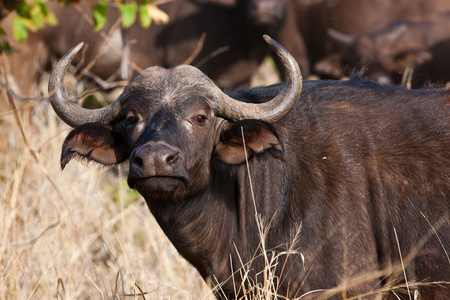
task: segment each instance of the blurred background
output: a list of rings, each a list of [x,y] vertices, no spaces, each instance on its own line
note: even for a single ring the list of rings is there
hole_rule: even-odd
[[[122,299],[146,297],[150,299],[210,299],[212,293],[195,270],[172,247],[149,212],[143,199],[126,185],[126,165],[102,167],[89,163],[71,163],[62,173],[59,165],[60,147],[70,128],[57,118],[46,99],[49,73],[57,60],[80,41],[87,43],[75,60],[67,78],[73,94],[85,95],[79,103],[87,107],[100,107],[115,99],[130,79],[145,68],[156,65],[170,67],[181,64],[191,64],[203,71],[221,88],[229,90],[249,86],[266,85],[282,81],[284,76],[278,70],[278,62],[261,36],[267,33],[285,47],[299,63],[304,79],[345,79],[354,74],[387,85],[402,85],[408,88],[444,87],[450,79],[450,1],[443,0],[134,0],[5,0],[0,3],[0,154],[0,299]]]

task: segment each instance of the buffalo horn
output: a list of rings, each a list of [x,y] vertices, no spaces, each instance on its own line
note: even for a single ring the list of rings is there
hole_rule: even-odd
[[[268,36],[264,35],[265,40],[274,50],[282,63],[286,80],[282,91],[274,98],[266,102],[257,104],[253,103],[247,103],[234,99],[222,92],[222,100],[217,103],[216,113],[224,118],[236,121],[247,119],[256,119],[265,121],[271,123],[275,122],[282,118],[295,104],[300,97],[302,89],[302,77],[300,69],[296,61],[285,48]]]
[[[349,47],[355,42],[356,38],[352,36],[336,30],[331,28],[328,28],[327,30],[327,34],[336,41],[340,43],[345,46]]]
[[[66,123],[70,126],[75,127],[87,123],[101,122],[106,123],[118,114],[122,105],[122,100],[121,96],[108,106],[100,109],[85,109],[77,104],[74,98],[68,96],[64,84],[64,76],[71,62],[78,52],[80,51],[84,44],[81,42],[64,55],[64,57],[60,59],[51,74],[49,81],[48,92],[49,90],[49,99],[52,106],[57,115]]]

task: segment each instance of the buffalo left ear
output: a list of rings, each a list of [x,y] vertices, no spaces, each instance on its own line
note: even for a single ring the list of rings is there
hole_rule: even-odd
[[[89,160],[95,161],[101,164],[108,165],[116,164],[125,161],[129,156],[129,151],[128,146],[125,142],[123,136],[111,126],[109,125],[98,123],[89,123],[77,127],[69,133],[65,140],[62,148],[61,161],[60,161],[62,170],[73,157],[80,158],[85,158]]]
[[[266,151],[278,159],[284,159],[284,150],[280,140],[273,127],[269,124],[261,121],[253,120],[244,120],[234,124],[223,132],[215,149],[218,159],[228,164],[238,164],[242,163],[247,159],[252,157],[253,155],[262,153]],[[242,131],[244,133],[244,140],[242,135]],[[245,145],[246,149],[244,149],[244,141],[245,139]]]

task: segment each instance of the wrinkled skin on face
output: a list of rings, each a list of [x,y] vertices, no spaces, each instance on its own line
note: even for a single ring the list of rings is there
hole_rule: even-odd
[[[210,103],[218,97],[210,87],[214,84],[200,72],[190,66],[185,66],[167,70],[157,67],[148,69],[140,74],[125,90],[122,96],[128,100],[121,118],[108,124],[90,123],[79,126],[69,134],[63,146],[61,162],[63,168],[72,157],[82,157],[104,164],[115,164],[129,159],[130,169],[128,179],[129,186],[136,189],[147,199],[176,199],[188,195],[193,196],[203,191],[209,183],[211,159],[217,158],[223,162],[231,164],[240,164],[249,156],[269,150],[276,156],[281,156],[281,149],[280,141],[270,125],[261,121],[251,120],[236,122],[230,122],[216,115]],[[242,145],[241,127],[248,131],[246,154]],[[178,84],[167,84],[169,79]]]
[[[135,188],[146,197],[157,197],[165,194],[173,198],[177,198],[189,191],[194,194],[203,189],[207,182],[199,182],[199,178],[207,178],[209,160],[208,155],[213,151],[214,141],[210,137],[215,136],[216,126],[222,123],[217,121],[213,112],[204,97],[212,96],[205,91],[193,96],[186,93],[190,85],[178,85],[184,87],[164,91],[158,86],[154,85],[148,88],[128,91],[132,99],[128,104],[125,122],[127,143],[132,149],[130,161],[130,173],[128,179],[130,187]]]

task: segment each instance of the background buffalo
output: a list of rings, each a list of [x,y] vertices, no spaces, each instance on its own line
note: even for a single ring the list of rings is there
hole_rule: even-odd
[[[145,200],[126,188],[126,184],[121,178],[110,174],[127,173],[122,166],[97,168],[89,164],[68,164],[61,173],[58,159],[63,139],[69,129],[67,125],[61,123],[49,107],[47,101],[10,101],[7,92],[8,83],[4,80],[12,77],[10,72],[3,70],[11,64],[1,61],[0,66],[2,88],[0,98],[0,221],[0,269],[3,274],[0,281],[0,298],[61,298],[80,299],[108,297],[139,297],[169,299],[209,299],[211,293],[195,269],[189,266],[165,237],[146,207]],[[331,49],[345,59],[347,48],[342,42],[330,36],[325,28],[317,31],[326,33],[324,41],[327,45],[332,44]],[[37,59],[30,63],[19,62],[16,66],[26,69],[20,76],[28,76],[36,65]],[[305,0],[302,5],[337,4],[338,1]],[[271,298],[270,290],[264,287],[255,287],[262,297]],[[41,53],[42,44],[37,43],[32,54]],[[47,68],[37,68],[41,75]],[[366,31],[352,37],[365,36]],[[18,89],[19,94],[26,94],[25,90]],[[289,5],[296,5],[297,1],[291,1]],[[371,33],[383,32],[381,28]],[[344,239],[342,245],[351,242]],[[321,51],[322,47],[310,51]],[[294,21],[300,22],[295,14]],[[348,34],[346,30],[336,29]]]
[[[122,29],[117,21],[118,13],[115,8],[109,8],[108,22],[103,30],[96,32],[92,29],[91,5],[96,1],[87,0],[65,8],[51,1],[49,6],[61,21],[57,27],[48,27],[30,35],[24,44],[13,44],[16,49],[8,64],[19,88],[23,91],[34,85],[39,74],[50,69],[50,60],[62,55],[75,44],[83,40],[88,46],[84,53],[83,64],[78,66],[88,76],[103,88],[115,87],[114,81],[128,80],[144,68],[154,65],[169,67],[184,63],[188,63],[198,67],[224,88],[233,88],[248,84],[258,67],[271,52],[261,41],[261,34],[269,34],[281,42],[297,60],[306,78],[310,73],[326,78],[340,78],[362,70],[368,78],[387,84],[400,84],[406,69],[413,72],[412,80],[415,87],[420,87],[427,83],[443,82],[448,79],[445,72],[447,57],[441,54],[447,50],[448,31],[432,29],[439,26],[446,28],[446,11],[450,9],[450,2],[442,0],[393,1],[389,0],[365,1],[343,0],[179,0],[160,3],[159,7],[169,15],[169,24],[154,24],[148,29],[143,29],[137,22],[129,29]],[[399,22],[408,24],[408,30],[396,35]],[[421,24],[435,22],[434,28]],[[10,23],[8,18],[4,23],[7,30]],[[24,71],[23,65],[31,66]]]
[[[406,69],[400,68],[393,73],[392,69],[401,65],[415,69],[414,82],[416,87],[420,87],[429,82],[441,82],[449,78],[441,72],[431,70],[438,64],[447,64],[449,58],[441,56],[439,52],[444,52],[447,46],[437,41],[450,38],[449,30],[419,29],[421,23],[428,22],[437,22],[444,26],[445,12],[450,10],[450,2],[443,0],[433,0],[429,1],[419,0],[402,0],[398,1],[388,0],[362,1],[354,0],[295,0],[297,11],[296,15],[299,29],[307,48],[307,54],[313,72],[325,77],[340,78],[362,70],[371,79],[390,84],[395,83],[399,84]],[[397,37],[396,45],[386,39],[386,33],[396,26],[396,22],[415,23],[410,29]],[[418,51],[423,51],[436,54],[428,58],[429,64],[425,65],[421,64],[424,59]],[[386,40],[377,44],[362,41],[374,40],[381,34]],[[358,45],[351,46],[350,38],[361,41]],[[420,63],[408,62],[411,54],[415,56],[415,61]],[[346,41],[332,33],[341,33],[340,37],[347,36]],[[423,33],[421,39],[417,39],[419,31]],[[401,52],[397,53],[392,47],[400,48]],[[396,39],[395,32],[390,39]],[[390,64],[385,64],[387,59],[391,60]]]
[[[153,24],[147,29],[142,28],[138,21],[127,30],[120,27],[118,8],[108,7],[107,25],[97,33],[93,28],[91,6],[97,1],[89,0],[66,7],[54,2],[49,2],[49,7],[60,21],[58,26],[48,26],[30,35],[24,43],[13,43],[15,50],[9,61],[10,72],[21,90],[26,90],[35,84],[37,76],[45,70],[49,70],[51,59],[61,56],[75,44],[81,41],[85,42],[87,46],[79,66],[80,59],[74,62],[84,73],[103,88],[110,88],[112,81],[128,80],[146,67],[157,65],[170,67],[184,63],[188,63],[198,67],[216,81],[219,86],[229,88],[240,86],[248,83],[260,64],[270,52],[270,48],[262,42],[261,36],[268,33],[275,37],[279,35],[289,36],[287,46],[307,68],[307,62],[303,57],[303,49],[296,49],[303,46],[301,39],[294,35],[290,37],[290,28],[295,28],[295,19],[292,9],[288,9],[289,1],[252,0],[235,2],[230,5],[223,1],[182,0],[163,2],[158,7],[168,14],[169,20],[167,24]],[[255,4],[263,4],[269,1],[271,14],[267,14],[267,8],[258,6],[254,9]],[[11,20],[4,21],[6,31],[11,35]]]

